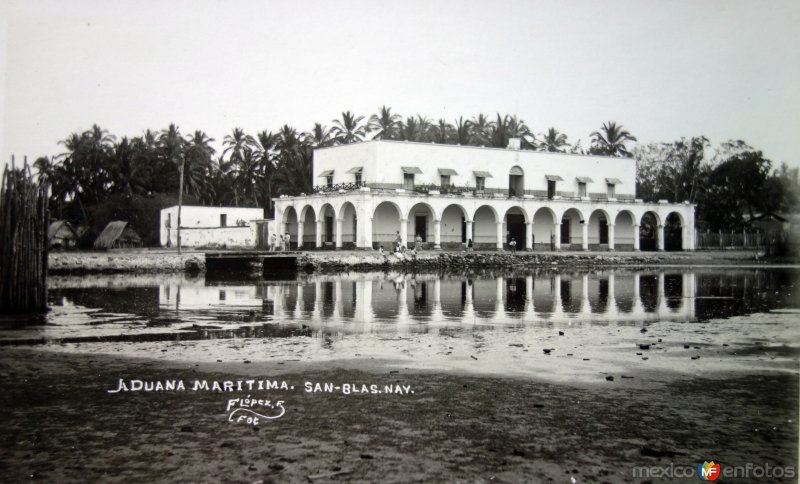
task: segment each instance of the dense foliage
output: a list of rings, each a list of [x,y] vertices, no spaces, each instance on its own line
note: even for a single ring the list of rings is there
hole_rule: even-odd
[[[506,148],[511,137],[521,139],[521,149],[637,158],[638,196],[648,201],[663,199],[680,202],[686,200],[699,203],[698,215],[714,228],[739,228],[746,218],[765,211],[792,210],[797,202],[797,170],[772,171],[771,163],[761,153],[740,142],[724,144],[711,159],[707,159],[708,141],[702,137],[668,143],[633,146],[637,139],[622,126],[610,121],[591,134],[589,150],[582,149],[580,140],[571,144],[565,134],[552,127],[537,135],[517,116],[497,114],[493,119],[481,113],[467,121],[461,116],[452,123],[444,119],[433,121],[421,114],[404,118],[385,105],[368,118],[346,111],[328,127],[318,122],[306,133],[286,125],[274,132],[264,130],[251,135],[236,127],[222,139],[219,153],[212,138],[200,130],[185,134],[174,124],[160,131],[147,130],[140,136],[118,138],[96,125],[82,133],[73,133],[61,142],[65,152],[54,157],[41,157],[34,162],[40,176],[52,186],[51,207],[55,218],[65,218],[99,231],[109,220],[120,219],[133,221],[146,243],[157,243],[158,209],[177,203],[180,172],[183,166],[183,196],[185,204],[260,206],[271,212],[273,198],[282,194],[299,194],[312,192],[312,159],[313,149],[377,139],[455,144]]]

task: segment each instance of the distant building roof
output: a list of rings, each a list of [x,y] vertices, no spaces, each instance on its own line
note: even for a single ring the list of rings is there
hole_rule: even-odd
[[[106,248],[137,246],[143,245],[140,237],[129,225],[127,221],[111,221],[104,229],[94,242],[94,247],[99,249]]]

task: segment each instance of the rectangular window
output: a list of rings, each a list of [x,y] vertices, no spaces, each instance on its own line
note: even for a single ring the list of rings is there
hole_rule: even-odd
[[[446,188],[450,186],[450,176],[448,175],[441,175],[441,186]]]
[[[548,199],[552,199],[555,197],[556,193],[556,181],[552,180],[548,180]]]
[[[612,199],[616,198],[615,195],[615,185],[613,184],[608,184],[607,187],[607,198]]]
[[[227,215],[225,214],[221,214],[220,217],[220,226],[222,227],[226,227],[227,225]]]
[[[356,173],[355,176],[355,183],[359,185],[360,185],[362,180],[362,176],[361,173]]]
[[[333,184],[333,177],[332,175],[326,177],[326,183],[328,187],[331,187]]]
[[[414,174],[406,173],[404,175],[404,188],[407,190],[414,190]]]
[[[583,182],[579,182],[578,185],[578,191],[579,197],[583,198],[587,197],[587,184]]]
[[[485,190],[485,177],[477,176],[476,179],[476,189],[479,190]]]

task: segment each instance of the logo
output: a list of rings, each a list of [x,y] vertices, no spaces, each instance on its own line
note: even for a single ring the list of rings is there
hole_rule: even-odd
[[[719,477],[720,473],[720,464],[713,461],[709,462],[706,461],[702,464],[698,464],[697,473],[701,480],[706,481],[714,481]]]

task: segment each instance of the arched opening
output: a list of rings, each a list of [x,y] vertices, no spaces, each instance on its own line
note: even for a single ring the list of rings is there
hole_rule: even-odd
[[[535,212],[533,219],[533,244],[534,250],[555,250],[555,237],[560,235],[555,233],[556,215],[550,208],[542,207]]]
[[[496,224],[498,219],[494,210],[492,207],[485,205],[478,208],[475,213],[473,218],[474,246],[475,250],[488,250],[495,249],[497,245],[497,229]]]
[[[669,251],[680,251],[683,249],[682,240],[683,225],[681,217],[677,212],[671,212],[666,218],[664,226],[664,250]]]
[[[382,202],[376,208],[373,214],[372,225],[372,234],[373,248],[377,249],[382,246],[387,251],[393,251],[393,245],[399,233],[400,229],[401,212],[398,206],[391,202]],[[404,239],[403,244],[408,243]]]
[[[631,212],[626,210],[618,212],[615,221],[614,241],[616,250],[626,251],[630,251],[634,250],[634,237],[635,239],[634,225],[635,218]]]
[[[298,240],[298,244],[302,244],[299,248],[306,250],[316,248],[316,214],[313,208],[308,204],[301,212],[301,219],[304,223],[304,227],[302,241]]]
[[[589,233],[588,242],[590,250],[607,250],[609,247],[609,230],[608,226],[610,217],[605,210],[598,209],[592,212],[589,218]]]
[[[664,299],[665,297],[667,307],[671,309],[673,312],[677,312],[683,305],[683,278],[682,274],[668,274],[664,276]]]
[[[346,202],[339,208],[339,216],[342,221],[342,248],[347,249],[355,249],[357,238],[357,215],[354,205],[350,202]]]
[[[442,213],[441,220],[441,248],[453,250],[461,249],[466,243],[468,238],[472,238],[472,234],[467,234],[467,213],[461,205],[455,204],[451,204],[446,207]]]
[[[281,233],[277,235],[284,236],[288,233],[290,242],[286,249],[289,250],[297,246],[298,214],[293,206],[289,206],[284,210],[282,222],[283,227]],[[278,237],[277,245],[282,245],[280,237]]]
[[[504,217],[504,221],[505,235],[503,243],[505,248],[510,248],[510,244],[513,239],[516,243],[516,250],[524,250],[526,246],[526,226],[527,218],[524,211],[521,207],[515,206],[507,210]]]
[[[524,173],[522,169],[518,166],[513,166],[509,173],[509,197],[522,197],[524,194]]]
[[[655,213],[648,211],[642,216],[639,229],[640,247],[640,251],[657,251],[657,243],[659,219]]]
[[[416,203],[410,210],[407,219],[407,227],[408,241],[403,241],[407,248],[414,248],[418,250],[423,248],[428,249],[432,249],[434,245],[434,231],[435,213],[430,205],[423,203]]]
[[[585,222],[583,215],[577,209],[571,208],[566,211],[562,217],[561,224],[560,243],[562,249],[569,249],[580,250],[582,247],[582,226]]]
[[[322,247],[324,249],[335,249],[336,223],[336,216],[335,211],[330,204],[325,204],[320,208],[319,219],[322,223],[321,237]]]

